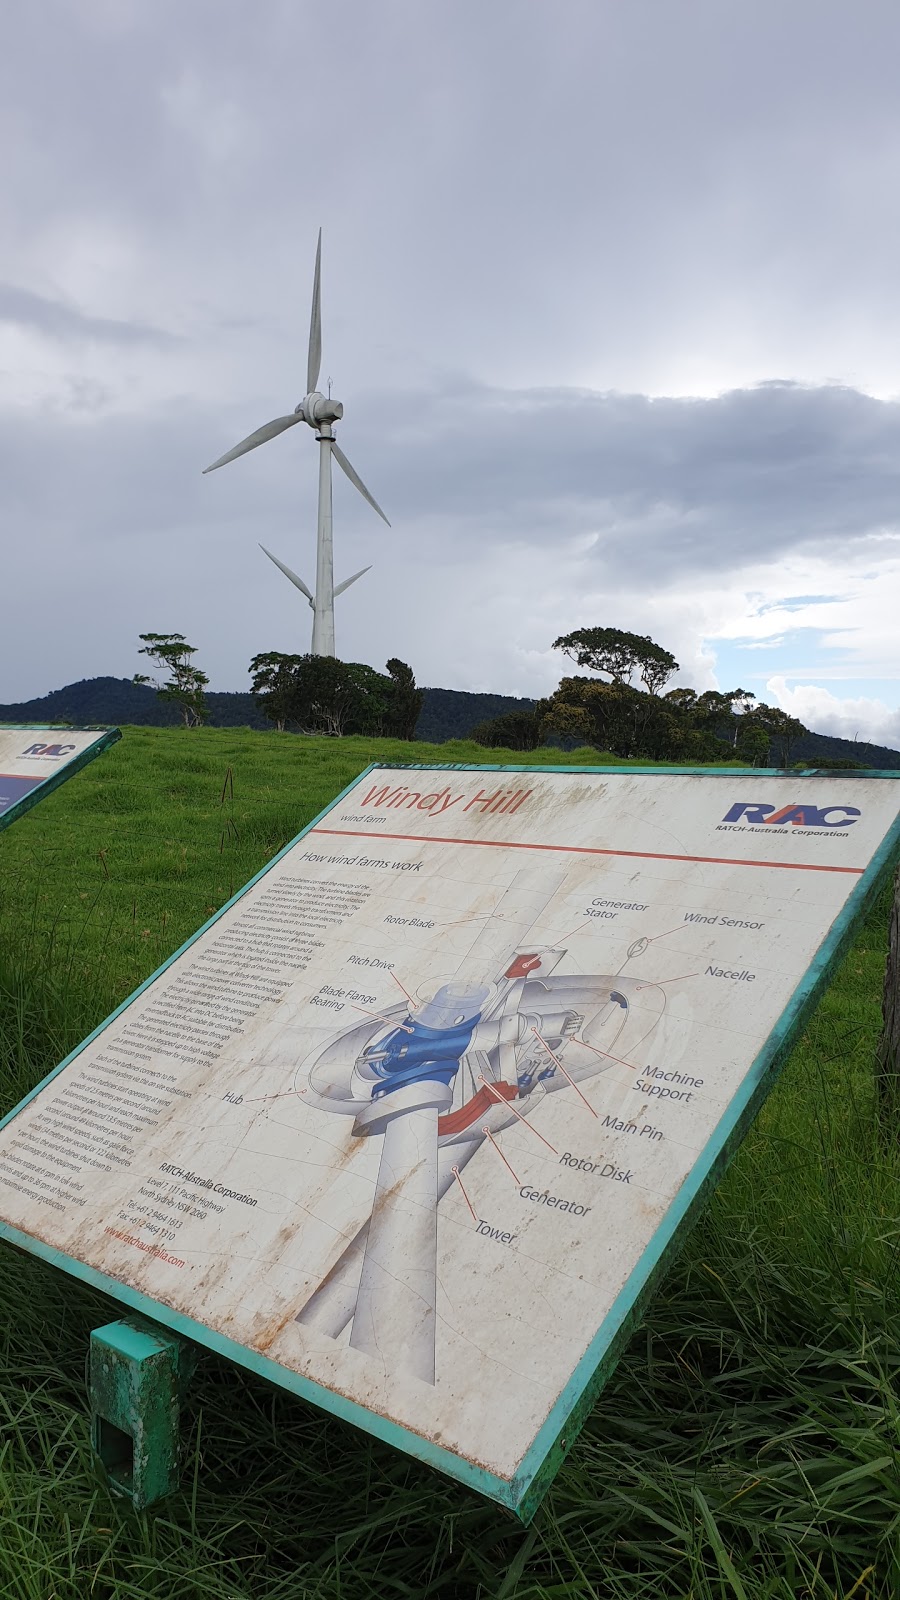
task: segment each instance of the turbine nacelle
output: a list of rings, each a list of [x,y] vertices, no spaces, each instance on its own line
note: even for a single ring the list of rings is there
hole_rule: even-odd
[[[318,429],[324,426],[329,426],[343,417],[343,405],[317,391],[312,391],[295,408],[294,415],[301,417],[311,428]]]

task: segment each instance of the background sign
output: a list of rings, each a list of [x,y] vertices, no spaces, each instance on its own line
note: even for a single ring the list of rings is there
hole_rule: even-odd
[[[369,770],[16,1111],[0,1130],[0,1214],[6,1236],[529,1515],[636,1315],[641,1298],[704,1182],[718,1171],[771,1082],[771,1072],[898,838],[898,776],[388,768]]]
[[[90,730],[42,726],[0,727],[0,829],[9,824],[49,792],[121,737],[118,730]]]

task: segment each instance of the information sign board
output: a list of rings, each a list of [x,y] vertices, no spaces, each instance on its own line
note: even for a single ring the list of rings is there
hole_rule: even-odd
[[[38,801],[121,737],[118,729],[81,729],[46,726],[0,726],[0,829],[8,825]]]
[[[663,769],[536,769],[370,768],[13,1113],[0,1130],[0,1215],[6,1237],[503,1502],[527,1519],[560,1461],[693,1206],[733,1150],[900,836],[900,774],[801,774]]]

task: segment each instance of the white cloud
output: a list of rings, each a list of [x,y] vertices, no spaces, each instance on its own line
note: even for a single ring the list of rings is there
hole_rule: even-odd
[[[820,685],[799,684],[792,688],[779,676],[768,680],[767,689],[774,703],[814,731],[851,740],[867,740],[893,748],[900,748],[900,709],[892,709],[880,700],[865,697],[853,698],[839,698]]]
[[[887,508],[874,514],[875,533],[865,527],[866,513],[860,504],[860,526],[855,535],[826,542],[820,553],[812,541],[765,564],[736,574],[739,585],[724,604],[714,637],[756,652],[779,649],[789,641],[800,660],[778,669],[788,679],[822,676],[843,679],[900,680],[897,639],[900,604],[900,532],[880,530]],[[799,592],[811,595],[807,603],[793,597],[787,606],[779,602]],[[856,496],[848,475],[848,511]]]

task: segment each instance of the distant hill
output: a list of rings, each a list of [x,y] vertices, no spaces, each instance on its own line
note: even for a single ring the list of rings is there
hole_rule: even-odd
[[[88,724],[123,724],[174,726],[181,721],[175,705],[159,698],[152,687],[134,684],[130,679],[99,677],[70,684],[45,696],[17,704],[0,705],[0,722],[64,722]],[[417,728],[417,737],[433,743],[464,737],[480,722],[512,710],[532,709],[535,701],[507,696],[426,688],[425,700]],[[240,726],[264,729],[270,726],[250,692],[207,692],[206,699],[210,710],[209,723],[214,726]]]
[[[0,722],[68,722],[76,724],[129,724],[159,726],[176,726],[181,720],[177,708],[170,702],[159,699],[153,687],[135,684],[130,680],[111,677],[97,677],[68,685],[45,696],[17,704],[0,706]],[[246,726],[263,729],[270,727],[251,693],[229,693],[207,692],[206,698],[210,709],[209,723],[214,726]]]
[[[0,705],[0,722],[98,724],[125,724],[173,726],[181,720],[174,705],[158,698],[153,688],[115,677],[99,677],[70,684],[45,696],[17,704]],[[478,723],[509,712],[533,709],[534,699],[427,687],[416,737],[434,744],[467,737]],[[829,762],[848,760],[877,769],[900,769],[900,751],[870,743],[811,733],[796,741],[791,758],[815,766],[828,766]],[[206,692],[210,725],[219,727],[238,726],[262,729],[270,727],[250,692]]]
[[[900,751],[861,741],[852,741],[832,736],[810,733],[796,741],[790,756],[793,762],[805,761],[810,766],[826,767],[830,760],[850,760],[864,767],[891,770],[900,770]]]
[[[510,712],[532,710],[535,704],[535,700],[487,693],[474,693],[426,687],[424,704],[416,728],[417,739],[438,743],[457,738],[467,738],[474,727],[480,723]]]

